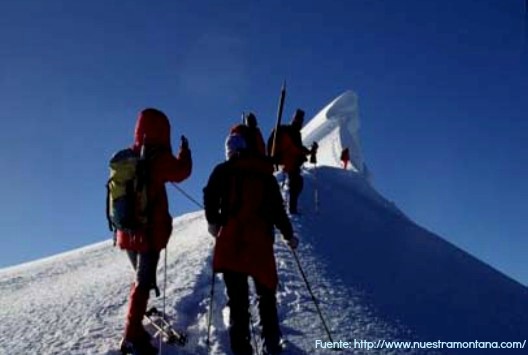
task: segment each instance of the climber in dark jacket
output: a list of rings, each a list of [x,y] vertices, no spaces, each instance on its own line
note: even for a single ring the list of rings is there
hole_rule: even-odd
[[[215,167],[204,190],[204,206],[210,234],[216,238],[213,260],[214,272],[223,273],[227,291],[230,319],[229,333],[232,351],[241,355],[252,354],[249,327],[249,299],[248,276],[252,277],[255,283],[259,302],[259,310],[265,351],[269,354],[275,354],[281,351],[281,335],[276,305],[276,291],[278,279],[273,247],[274,241],[274,226],[278,227],[289,246],[295,248],[298,242],[293,233],[291,224],[285,211],[283,201],[278,184],[273,174],[273,165],[266,157],[247,153],[245,140],[240,134],[231,134],[226,141],[226,161]]]

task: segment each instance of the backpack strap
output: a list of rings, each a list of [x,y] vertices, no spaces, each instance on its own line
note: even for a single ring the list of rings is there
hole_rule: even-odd
[[[114,231],[113,224],[110,217],[110,183],[111,179],[110,178],[107,182],[106,187],[107,192],[106,195],[106,216],[109,228],[109,230],[113,232]]]

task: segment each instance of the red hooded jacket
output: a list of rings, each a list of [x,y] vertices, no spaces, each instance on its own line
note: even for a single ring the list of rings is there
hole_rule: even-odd
[[[172,218],[169,213],[167,195],[165,187],[165,182],[181,182],[190,176],[192,169],[192,161],[190,149],[180,149],[176,157],[172,154],[170,134],[170,124],[168,118],[160,111],[153,109],[146,109],[139,114],[135,129],[135,137],[133,149],[139,151],[145,142],[148,171],[147,176],[148,225],[145,230],[139,231],[132,235],[120,230],[116,232],[117,245],[121,248],[141,252],[152,250],[159,251],[166,247],[172,231]]]

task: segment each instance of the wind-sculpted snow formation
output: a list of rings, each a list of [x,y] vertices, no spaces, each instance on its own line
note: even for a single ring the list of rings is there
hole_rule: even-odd
[[[309,147],[314,142],[319,143],[318,160],[318,164],[335,167],[342,167],[340,159],[342,150],[348,147],[350,155],[350,169],[359,173],[364,176],[369,180],[370,178],[368,170],[363,157],[359,134],[360,126],[358,96],[352,91],[346,91],[335,99],[325,107],[308,122],[302,131],[304,143]]]

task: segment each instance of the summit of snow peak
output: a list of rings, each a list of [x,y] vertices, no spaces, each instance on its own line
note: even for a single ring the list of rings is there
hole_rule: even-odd
[[[359,135],[360,123],[359,115],[358,98],[356,94],[352,91],[348,90],[333,100],[312,118],[308,122],[302,130],[303,140],[308,147],[314,142],[318,143],[319,147],[317,156],[319,165],[335,167],[341,167],[341,153],[343,149],[348,148],[350,156],[350,164],[349,169],[359,173],[370,181],[370,175],[365,163],[361,147]]]

